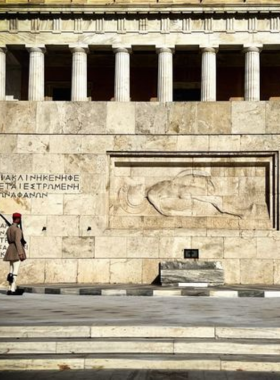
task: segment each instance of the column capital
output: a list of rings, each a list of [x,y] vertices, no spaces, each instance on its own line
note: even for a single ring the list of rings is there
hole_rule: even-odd
[[[260,53],[262,50],[263,45],[251,45],[253,46],[244,45],[243,52],[245,53],[249,52],[253,52]]]
[[[88,45],[69,45],[69,50],[70,48],[71,53],[84,53],[88,54],[89,52],[89,50]]]
[[[45,45],[33,46],[29,45],[25,45],[25,46],[29,53],[38,52],[44,53],[45,55],[46,51]]]
[[[0,46],[0,52],[2,53],[6,53],[7,51],[7,47],[5,46]]]
[[[164,53],[171,53],[173,54],[175,50],[175,48],[173,47],[166,47],[168,46],[162,47],[158,47],[157,45],[156,50],[157,54]]]
[[[201,52],[204,53],[204,52],[207,53],[207,52],[212,53],[217,53],[219,49],[218,46],[205,46],[201,45],[200,48]]]
[[[116,53],[127,53],[131,54],[132,53],[132,49],[131,46],[112,46],[113,52]]]

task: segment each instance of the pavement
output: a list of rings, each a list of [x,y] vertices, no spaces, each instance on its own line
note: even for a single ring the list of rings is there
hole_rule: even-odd
[[[188,297],[118,297],[114,296],[100,297],[68,295],[53,295],[26,293],[22,296],[8,296],[0,293],[0,326],[24,325],[102,325],[107,324],[122,325],[129,324],[133,325],[212,326],[259,327],[266,327],[271,328],[280,327],[280,303],[274,298],[238,298],[234,299],[228,298]]]
[[[249,328],[257,331],[264,328],[274,332],[280,329],[280,304],[276,298],[228,298],[165,296],[150,297],[136,296],[124,297],[114,296],[100,297],[73,295],[26,293],[22,296],[16,296],[10,297],[0,293],[0,326],[10,326],[12,331],[14,326],[21,326],[22,330],[36,326],[154,326],[193,327],[212,326]],[[42,371],[34,370],[0,371],[0,379],[11,380],[101,380],[218,380],[280,380],[280,373],[264,372],[181,370],[164,371],[158,370],[121,369],[69,370],[55,371],[47,370]]]

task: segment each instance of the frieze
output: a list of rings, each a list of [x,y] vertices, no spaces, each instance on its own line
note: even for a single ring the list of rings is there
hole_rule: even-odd
[[[263,17],[254,16],[247,19],[225,14],[220,17],[197,15],[175,15],[170,14],[170,16],[162,15],[158,16],[152,15],[147,17],[139,16],[141,17],[119,16],[117,19],[108,15],[101,17],[97,15],[89,18],[84,16],[79,18],[70,16],[64,19],[51,17],[48,19],[37,17],[18,18],[14,16],[7,21],[6,16],[0,20],[0,30],[10,32],[8,33],[29,32],[44,33],[48,32],[61,33],[71,32],[74,33],[135,33],[151,32],[163,33],[167,34],[172,33],[188,33],[205,32],[209,33],[220,32],[230,33],[245,32],[251,33],[260,32],[276,32],[280,30],[280,24],[279,17],[272,14]]]

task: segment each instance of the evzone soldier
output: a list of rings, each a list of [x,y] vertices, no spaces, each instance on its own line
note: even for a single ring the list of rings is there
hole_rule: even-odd
[[[21,261],[24,261],[26,258],[26,254],[24,248],[23,241],[24,243],[23,234],[21,228],[19,227],[21,223],[21,214],[15,212],[12,217],[13,218],[13,222],[7,230],[7,238],[9,245],[3,260],[8,261],[10,265],[10,269],[9,273],[7,277],[7,281],[9,282],[9,289],[6,295],[22,295],[24,291],[17,289],[16,284],[17,278]]]

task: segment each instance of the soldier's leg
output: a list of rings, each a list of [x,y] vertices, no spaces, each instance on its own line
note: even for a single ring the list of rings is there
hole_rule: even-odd
[[[16,283],[19,270],[20,264],[21,262],[19,261],[15,261],[17,262],[13,262],[13,282],[11,286],[11,291],[14,292],[16,291]]]
[[[7,280],[9,283],[9,290],[11,290],[11,287],[14,279],[13,278],[14,264],[13,266],[14,262],[12,261],[8,262],[10,263],[10,267],[8,277],[7,275]]]

